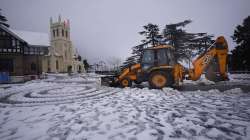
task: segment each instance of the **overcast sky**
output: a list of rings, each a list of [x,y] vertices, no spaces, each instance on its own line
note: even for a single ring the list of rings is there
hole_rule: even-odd
[[[142,30],[142,26],[150,22],[159,25],[162,29],[165,24],[174,23],[189,19],[193,20],[193,23],[187,26],[187,31],[192,32],[206,32],[215,36],[224,35],[228,41],[231,49],[235,46],[230,36],[232,35],[234,30],[237,25],[242,23],[243,19],[250,15],[250,0],[0,0],[0,6],[2,13],[7,17],[9,25],[14,29],[48,33],[49,29],[49,18],[52,17],[55,21],[60,13],[63,19],[69,19],[71,24],[71,38],[75,47],[79,50],[79,52],[83,57],[88,59],[92,62],[100,60],[106,60],[112,57],[119,57],[123,59],[130,55],[132,46],[138,45],[142,39],[138,32]]]

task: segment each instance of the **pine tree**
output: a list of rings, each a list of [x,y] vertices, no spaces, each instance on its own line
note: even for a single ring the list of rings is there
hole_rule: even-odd
[[[190,66],[192,59],[196,57],[197,56],[201,55],[211,46],[214,41],[215,40],[212,40],[213,35],[209,35],[206,33],[188,33],[186,34],[191,34],[192,38],[191,36],[190,40],[186,40],[188,41],[184,44],[187,44],[184,49],[185,49],[186,54],[187,58],[185,60],[189,63],[189,67]]]
[[[79,54],[77,58],[78,61],[82,61],[82,58]]]
[[[132,54],[131,58],[128,59],[126,59],[130,61],[128,63],[134,64],[139,62],[142,54],[142,50],[147,47],[150,46],[154,47],[160,44],[162,44],[162,37],[160,33],[158,32],[160,31],[158,25],[150,23],[146,24],[148,25],[143,26],[144,30],[138,33],[145,37],[145,39],[141,40],[142,43],[136,46],[132,47]],[[125,62],[126,64],[126,61]]]
[[[136,63],[140,62],[140,58],[142,54],[142,52],[144,48],[145,44],[142,44],[132,47],[132,54],[134,58],[135,62]]]
[[[250,48],[250,16],[246,17],[248,18],[245,18],[242,25],[238,25],[236,28],[232,37],[234,41],[238,45],[231,51],[232,53],[232,70],[250,70],[250,54],[249,56]]]
[[[184,27],[192,22],[191,20],[185,20],[185,21],[173,24],[169,24],[165,25],[165,27],[163,31],[163,35],[167,44],[172,45],[175,49],[175,56],[177,60],[186,59],[189,57],[185,51],[185,42],[187,42],[187,40],[191,40],[191,34],[187,34],[185,30],[182,28]]]
[[[208,35],[206,34],[208,33],[189,33],[184,30],[184,27],[192,22],[191,20],[185,20],[185,21],[173,24],[167,24],[164,29],[163,31],[163,35],[165,39],[166,44],[168,44],[174,46],[175,50],[175,56],[178,61],[182,61],[182,60],[190,62],[193,57],[200,54],[206,50],[211,44],[212,43],[212,39],[210,39],[214,36]]]
[[[9,24],[5,23],[8,21],[6,17],[2,15],[1,10],[0,8],[0,25],[2,25],[6,27],[9,27]]]
[[[145,30],[138,33],[146,37],[145,38],[145,39],[141,41],[142,43],[143,44],[139,44],[145,46],[149,44],[154,47],[155,46],[159,45],[162,41],[162,37],[159,32],[159,28],[158,25],[150,23],[144,26],[143,27],[144,29]]]
[[[90,67],[89,63],[88,63],[87,59],[84,59],[83,62],[85,70],[86,70],[87,72]]]
[[[191,47],[193,51],[192,52],[191,58],[192,57],[193,57],[201,54],[207,50],[214,42],[214,40],[212,40],[213,35],[209,35],[206,33],[194,33],[194,35],[193,33],[194,37],[191,41],[190,39],[189,46],[190,49]]]

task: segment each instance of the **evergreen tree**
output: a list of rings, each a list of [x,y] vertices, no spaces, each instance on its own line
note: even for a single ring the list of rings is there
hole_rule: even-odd
[[[214,40],[212,40],[213,35],[209,35],[206,33],[194,33],[193,36],[194,34],[194,38],[191,40],[190,41],[188,44],[189,44],[189,48],[192,48],[192,53],[191,57],[193,57],[201,54],[207,50],[214,42]]]
[[[142,44],[132,47],[132,54],[134,58],[135,61],[133,62],[137,63],[140,62],[140,58],[142,54],[143,49],[145,45],[146,44]]]
[[[0,25],[2,25],[6,27],[9,27],[9,24],[5,23],[7,22],[7,18],[6,17],[2,15],[1,10],[0,8]]]
[[[79,54],[77,58],[78,61],[82,61],[82,58]]]
[[[87,72],[90,67],[89,63],[88,63],[87,59],[84,59],[83,62],[85,70],[86,70]]]
[[[159,32],[159,28],[158,25],[150,23],[144,26],[143,27],[144,29],[145,30],[138,33],[142,35],[146,37],[144,38],[146,39],[142,40],[142,44],[140,44],[144,46],[149,44],[154,47],[155,46],[159,45],[161,43],[162,39],[162,37]]]
[[[187,44],[184,49],[185,49],[185,51],[187,58],[186,60],[188,61],[190,67],[191,62],[193,58],[199,55],[202,55],[212,44],[213,42],[214,44],[214,40],[212,40],[213,35],[209,35],[206,33],[187,33],[192,35],[192,39],[189,40],[185,43]]]
[[[186,43],[188,39],[189,40],[193,39],[192,35],[191,34],[187,34],[185,30],[182,28],[184,27],[192,22],[191,20],[185,20],[185,21],[173,24],[167,24],[164,29],[163,31],[163,35],[167,44],[172,45],[175,49],[175,57],[179,60],[188,58],[187,52],[185,50],[185,45],[186,47],[185,41]]]
[[[138,33],[146,37],[144,38],[146,39],[141,40],[142,43],[136,46],[132,47],[132,56],[127,59],[124,63],[133,64],[138,63],[142,54],[142,50],[148,46],[156,46],[160,44],[162,44],[162,37],[160,33],[158,32],[160,31],[158,25],[150,23],[142,27],[145,28],[143,29],[145,30]],[[125,62],[128,61],[130,62]]]
[[[208,35],[206,34],[208,33],[189,33],[184,30],[184,27],[192,22],[191,20],[185,20],[185,21],[173,24],[167,24],[164,29],[163,31],[163,35],[167,44],[174,46],[175,50],[175,56],[177,60],[191,61],[191,58],[202,53],[203,52],[212,44],[212,39],[210,39],[214,36]]]
[[[231,61],[232,66],[232,70],[250,70],[250,54],[249,56],[250,48],[250,16],[246,17],[248,18],[245,18],[242,25],[238,25],[236,28],[232,37],[234,41],[238,45],[231,51],[232,53],[232,63]]]

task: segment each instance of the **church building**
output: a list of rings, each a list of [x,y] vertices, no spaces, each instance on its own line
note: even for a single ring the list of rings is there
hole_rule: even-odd
[[[77,55],[76,50],[73,46],[70,37],[70,24],[69,20],[65,21],[62,21],[60,15],[55,23],[51,17],[50,22],[50,41],[49,54],[44,57],[43,66],[43,71],[46,72],[66,72],[70,71],[77,72],[82,72],[83,70],[83,66],[82,62],[79,63],[77,59],[78,59],[78,53]]]
[[[39,78],[42,73],[51,73],[80,72],[84,72],[84,66],[82,60],[80,60],[76,50],[72,44],[70,37],[70,25],[69,20],[65,21],[62,21],[60,15],[57,21],[53,22],[52,17],[50,20],[50,33],[43,33],[17,30],[11,29],[0,25],[0,83],[7,82],[3,80],[1,81],[2,74],[8,74],[10,78],[9,77],[9,82],[20,82],[25,81],[31,79]]]

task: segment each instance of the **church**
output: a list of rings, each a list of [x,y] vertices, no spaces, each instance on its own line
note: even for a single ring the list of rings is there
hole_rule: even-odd
[[[80,56],[77,52],[72,43],[70,36],[70,24],[69,20],[62,21],[60,15],[54,23],[51,17],[50,22],[50,32],[48,33],[33,32],[16,30],[5,27],[1,25],[0,28],[0,83],[11,83],[27,81],[27,80],[39,78],[42,73],[61,73],[72,72],[76,73],[85,72],[83,63]],[[7,75],[9,78],[2,79],[3,75]]]
[[[44,56],[43,63],[43,72],[66,72],[70,71],[75,72],[83,72],[84,70],[83,64],[81,60],[78,60],[78,55],[76,50],[72,44],[70,37],[70,24],[69,20],[63,21],[62,23],[61,16],[59,16],[57,21],[55,23],[51,17],[50,22],[50,43],[49,52],[48,54]]]

